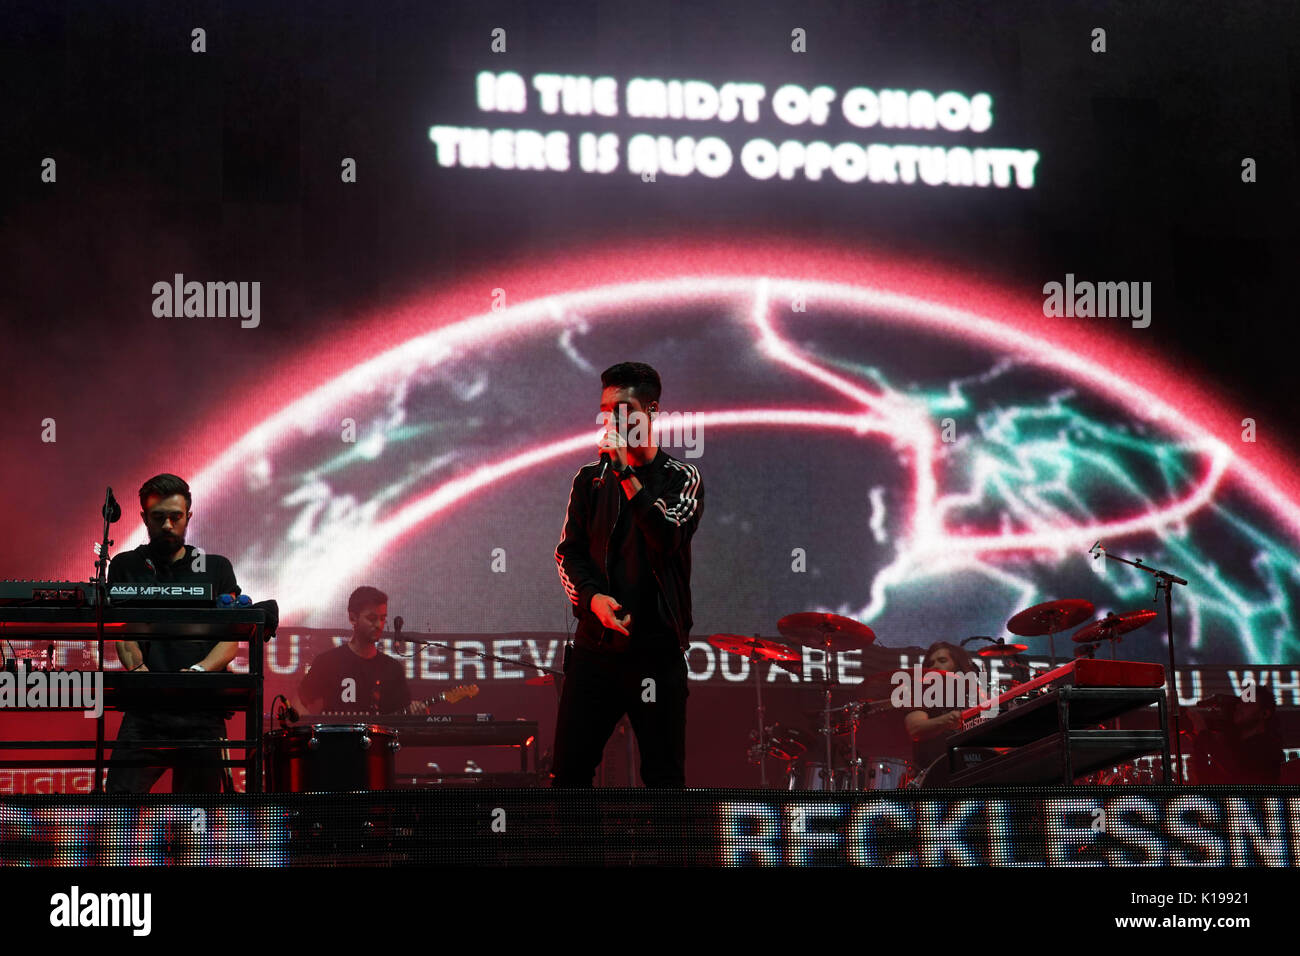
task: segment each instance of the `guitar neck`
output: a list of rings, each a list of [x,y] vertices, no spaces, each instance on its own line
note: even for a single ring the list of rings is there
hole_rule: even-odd
[[[422,702],[424,706],[429,707],[443,703],[455,703],[476,696],[479,691],[478,684],[455,687],[427,699]]]

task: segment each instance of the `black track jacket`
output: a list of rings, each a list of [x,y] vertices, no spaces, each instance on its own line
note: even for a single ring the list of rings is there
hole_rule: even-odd
[[[609,472],[604,488],[594,488],[593,481],[600,471],[600,462],[584,465],[574,478],[562,535],[555,554],[561,581],[578,620],[576,637],[580,645],[591,646],[599,642],[605,629],[590,609],[591,598],[598,593],[609,594],[626,605],[632,596],[610,592],[611,565],[622,557],[606,552],[617,522],[635,521],[633,534],[641,536],[652,575],[640,585],[644,596],[652,596],[647,588],[656,588],[663,598],[663,609],[683,651],[687,648],[693,622],[690,586],[691,564],[691,541],[702,515],[704,494],[700,474],[696,466],[677,460],[660,449],[649,464],[635,468],[643,487],[633,498],[627,499],[616,476]],[[630,548],[632,535],[623,538]],[[634,635],[637,621],[633,616]]]

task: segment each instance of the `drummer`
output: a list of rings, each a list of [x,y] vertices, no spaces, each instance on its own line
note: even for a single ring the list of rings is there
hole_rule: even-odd
[[[946,739],[961,728],[961,713],[960,709],[931,708],[910,710],[904,717],[904,727],[913,743],[913,765],[922,769],[929,767],[946,754]],[[967,651],[961,647],[947,642],[936,642],[927,649],[924,659],[923,668],[953,673],[965,673],[978,674],[978,669]]]
[[[428,713],[427,702],[412,700],[402,661],[381,652],[377,647],[387,620],[387,595],[375,587],[361,586],[351,593],[347,607],[352,633],[349,643],[318,655],[304,678],[292,703],[299,714],[341,713],[359,714]]]

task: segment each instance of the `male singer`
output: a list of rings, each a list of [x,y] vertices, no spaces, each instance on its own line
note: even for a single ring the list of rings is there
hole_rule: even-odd
[[[661,383],[656,370],[643,363],[620,363],[602,373],[601,411],[607,424],[599,446],[603,460],[581,467],[573,482],[565,523],[556,553],[559,575],[578,622],[573,646],[566,652],[564,685],[557,720],[553,767],[554,787],[590,787],[608,738],[625,712],[629,717],[639,745],[642,778],[647,787],[682,788],[685,784],[685,740],[687,685],[686,652],[691,625],[691,542],[703,511],[703,489],[698,469],[657,448],[653,425],[659,406]]]
[[[149,792],[169,764],[173,771],[173,792],[221,792],[225,771],[216,761],[221,759],[220,749],[158,750],[136,747],[133,741],[195,739],[218,741],[225,737],[225,721],[223,710],[163,711],[129,710],[124,716],[112,754],[106,788],[108,792]],[[184,543],[193,501],[188,484],[176,475],[163,473],[148,480],[139,490],[142,517],[150,542],[113,557],[107,573],[108,583],[207,582],[213,585],[214,594],[240,594],[231,562],[221,555],[200,552]],[[135,672],[222,672],[236,655],[237,643],[208,640],[116,641],[117,656],[127,670]],[[119,762],[126,759],[157,760],[158,766],[124,766]]]

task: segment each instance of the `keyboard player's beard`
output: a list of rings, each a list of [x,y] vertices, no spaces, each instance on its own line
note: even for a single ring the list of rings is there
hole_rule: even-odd
[[[150,538],[149,549],[156,563],[161,562],[170,563],[174,554],[184,546],[184,536],[168,532],[162,532]]]

